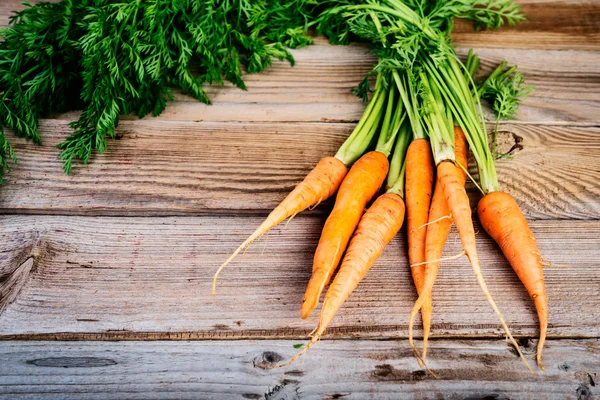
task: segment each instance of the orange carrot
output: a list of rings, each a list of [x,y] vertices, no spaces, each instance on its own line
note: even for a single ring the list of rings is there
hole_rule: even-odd
[[[514,346],[524,363],[531,372],[533,372],[521,352],[518,344],[513,337],[501,313],[491,295],[482,274],[475,244],[475,233],[471,217],[471,209],[469,205],[469,200],[464,187],[464,182],[458,169],[452,161],[443,161],[437,166],[438,180],[444,193],[462,243],[463,249],[469,260],[478,282],[487,300],[496,314],[509,339]],[[430,294],[424,291],[415,304],[410,316],[409,325],[414,324],[414,320],[418,312]],[[414,344],[412,335],[409,329],[409,342],[418,357],[422,360],[418,353]]]
[[[421,315],[431,315],[432,310],[431,295],[432,290],[437,274],[439,266],[439,259],[441,258],[444,245],[449,235],[453,221],[443,190],[438,180],[434,189],[426,232],[425,259],[428,263],[421,265],[425,267],[424,280],[424,290],[430,292],[430,298],[426,301],[421,310]],[[468,144],[461,128],[454,127],[455,143],[455,157],[457,162],[466,169],[468,162]],[[424,324],[424,331],[422,359],[426,359],[427,344],[430,329]],[[457,167],[463,186],[466,180],[466,174],[461,168]],[[410,261],[411,266],[416,262]],[[413,270],[418,267],[412,267]]]
[[[428,218],[433,186],[434,170],[434,165],[430,142],[423,138],[417,138],[411,142],[406,153],[406,181],[405,185],[408,249],[409,263],[414,283],[418,294],[422,292],[425,276],[425,243],[427,231],[426,225]],[[431,323],[431,296],[421,310],[424,336],[428,336]]]
[[[536,307],[540,326],[540,336],[537,348],[537,362],[540,368],[544,368],[542,362],[542,352],[547,332],[548,318],[548,301],[544,282],[542,261],[534,235],[530,229],[524,216],[515,200],[509,194],[497,191],[489,193],[480,200],[477,208],[480,221],[486,232],[498,243],[513,269],[526,288]]]
[[[334,207],[324,226],[314,258],[313,271],[304,296],[301,311],[301,316],[304,320],[312,313],[317,306],[321,294],[324,288],[329,282],[342,257],[350,238],[363,214],[366,206],[380,188],[388,172],[389,164],[387,156],[379,151],[371,151],[363,156],[354,164],[341,184]]]
[[[279,367],[289,365],[302,355],[314,344],[319,340],[342,305],[383,252],[388,243],[392,240],[400,229],[403,223],[405,207],[401,195],[389,192],[377,198],[376,200],[363,216],[351,240],[338,273],[326,293],[317,328],[309,343],[292,359]]]
[[[310,207],[313,207],[332,196],[337,190],[347,173],[348,169],[344,163],[337,158],[333,157],[324,157],[305,178],[269,215],[266,219],[234,252],[219,268],[214,276],[212,290],[214,296],[216,293],[216,284],[218,276],[223,269],[238,253],[264,234],[287,218],[292,217],[298,213]]]

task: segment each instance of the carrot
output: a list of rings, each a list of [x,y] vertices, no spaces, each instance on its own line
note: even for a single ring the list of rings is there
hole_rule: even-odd
[[[544,281],[542,259],[538,249],[535,237],[530,229],[524,216],[515,200],[508,193],[498,191],[489,193],[479,201],[477,209],[480,222],[487,233],[498,243],[507,259],[528,292],[534,303],[537,311],[540,327],[540,336],[537,348],[537,364],[543,370],[542,353],[547,332],[548,318],[548,301]]]
[[[470,128],[478,132],[467,137],[478,163],[482,185],[486,189],[497,186],[495,170],[482,168],[482,165],[488,166],[494,162],[489,157],[489,147],[487,147],[487,136],[482,131],[474,102],[473,95],[467,85],[460,69],[455,60],[449,59],[449,64],[443,68],[437,68],[433,61],[429,60],[424,66],[430,75],[420,72],[421,80],[423,84],[423,99],[428,108],[422,117],[430,132],[430,138],[438,175],[438,182],[442,189],[462,243],[463,249],[469,260],[481,290],[497,316],[509,339],[515,348],[526,367],[533,372],[512,335],[486,284],[482,274],[475,243],[475,234],[468,197],[465,190],[463,174],[455,164],[453,124],[453,115],[466,135]],[[423,291],[412,309],[409,320],[409,326],[413,326],[416,315],[428,299],[430,292]],[[409,342],[419,360],[423,361],[414,344],[411,328],[409,330]],[[483,150],[484,140],[487,151]]]
[[[402,197],[395,193],[386,193],[377,198],[361,219],[351,241],[338,273],[326,293],[317,328],[309,343],[294,357],[280,367],[288,365],[295,361],[320,339],[340,308],[382,253],[387,245],[399,231],[403,223],[405,207]]]
[[[324,288],[329,282],[340,261],[352,234],[360,220],[366,206],[380,188],[388,172],[389,164],[386,154],[376,151],[371,151],[363,156],[354,164],[341,184],[334,207],[324,226],[314,258],[313,271],[306,290],[302,304],[301,317],[305,320],[314,310],[318,304],[319,298]]]
[[[346,175],[348,170],[344,163],[335,157],[324,157],[306,177],[269,215],[266,219],[234,252],[220,267],[214,275],[212,292],[216,295],[216,283],[219,274],[228,263],[242,250],[249,245],[255,240],[286,219],[306,209],[317,205],[331,196],[335,193]]]
[[[334,207],[324,226],[314,257],[312,274],[306,289],[301,308],[301,317],[305,320],[314,310],[318,304],[320,296],[325,287],[331,280],[352,235],[364,212],[366,206],[380,189],[390,169],[388,158],[397,141],[394,157],[396,161],[392,166],[394,173],[398,173],[396,164],[403,159],[406,148],[406,127],[403,123],[405,116],[405,109],[403,101],[397,97],[398,91],[392,86],[388,86],[386,106],[381,123],[381,126],[375,150],[365,154],[353,166],[342,183],[339,190]],[[342,155],[352,150],[352,146],[342,146],[338,154]],[[378,127],[380,122],[374,122],[370,125]]]
[[[531,370],[518,345],[511,333],[501,313],[491,295],[483,277],[475,245],[475,233],[471,217],[471,209],[469,205],[469,200],[464,187],[464,182],[458,169],[452,161],[443,161],[437,166],[438,177],[438,181],[441,186],[447,201],[452,216],[456,224],[457,229],[465,253],[468,257],[473,270],[484,295],[496,314],[510,341],[515,347],[526,366]],[[424,292],[419,297],[412,310],[409,322],[409,325],[413,325],[416,314],[424,304],[430,293]],[[409,332],[409,341],[417,356],[422,360],[416,351],[411,333]]]
[[[292,359],[279,367],[289,365],[301,356],[313,345],[318,341],[328,327],[339,309],[383,252],[385,248],[401,228],[405,216],[404,193],[405,155],[409,139],[409,125],[400,118],[397,112],[389,134],[383,134],[380,143],[377,147],[386,154],[390,153],[391,147],[396,141],[389,172],[386,187],[386,193],[378,197],[362,217],[351,240],[339,270],[325,296],[317,327],[309,343]]]
[[[425,267],[424,278],[424,284],[422,290],[429,291],[430,297],[425,303],[421,311],[422,315],[431,315],[432,310],[431,293],[437,274],[439,266],[439,259],[441,258],[444,245],[449,235],[453,221],[443,190],[438,180],[435,187],[429,212],[429,218],[426,231],[425,259],[428,263],[421,265]],[[455,143],[455,156],[457,163],[466,168],[468,161],[468,145],[462,129],[454,127]],[[424,334],[423,341],[422,360],[426,359],[427,344],[428,340],[429,327],[426,328],[424,322]],[[466,175],[462,169],[458,168],[463,184],[466,180]],[[408,330],[413,330],[411,325]],[[407,194],[408,192],[408,182],[407,184]],[[419,266],[411,268],[413,270]],[[415,264],[411,261],[411,265]]]
[[[383,111],[383,107],[386,101],[386,91],[390,92],[383,84],[384,79],[381,74],[378,74],[374,93],[360,120],[351,134],[341,146],[334,157],[324,157],[307,176],[269,215],[265,221],[247,238],[217,270],[213,279],[212,294],[216,295],[216,285],[219,274],[236,256],[241,251],[281,222],[310,207],[314,207],[334,194],[347,174],[349,166],[353,164],[367,149],[376,133]]]
[[[422,292],[425,276],[425,243],[427,231],[426,225],[428,218],[433,186],[434,168],[430,142],[424,138],[415,138],[409,146],[406,155],[406,205],[408,252],[409,263],[414,283],[418,294]],[[424,336],[428,336],[431,323],[431,296],[421,310]]]

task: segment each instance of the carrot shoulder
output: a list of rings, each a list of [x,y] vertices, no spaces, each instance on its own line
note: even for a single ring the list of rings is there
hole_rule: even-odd
[[[419,295],[422,291],[426,272],[425,258],[427,225],[432,196],[434,173],[434,165],[430,142],[426,139],[419,138],[412,141],[408,148],[406,155],[406,181],[405,185],[408,252],[409,263],[414,283]],[[431,323],[431,296],[421,310],[424,335],[428,336]]]
[[[335,270],[338,265],[352,235],[363,214],[367,204],[379,190],[388,173],[389,163],[387,157],[382,152],[372,151],[363,156],[354,164],[341,184],[334,207],[324,226],[315,254],[314,259],[312,275],[307,286],[301,309],[301,318],[307,318],[317,306],[321,293],[329,282]]]
[[[509,194],[497,191],[489,193],[479,201],[477,209],[480,221],[484,229],[499,245],[510,264],[525,287],[533,301],[537,311],[540,327],[540,336],[537,349],[537,363],[543,370],[542,357],[542,352],[547,332],[548,318],[548,301],[544,281],[542,261],[534,235],[530,229],[524,216],[515,200]]]
[[[214,275],[212,292],[214,296],[216,293],[216,285],[218,276],[223,269],[238,253],[264,234],[287,218],[292,217],[298,213],[310,207],[313,207],[332,196],[336,192],[347,173],[348,169],[344,163],[337,158],[333,157],[324,157],[305,178],[268,216],[265,220],[232,254],[219,268]]]
[[[318,341],[332,321],[337,312],[369,270],[381,255],[387,245],[399,231],[403,223],[405,209],[402,197],[394,193],[387,193],[378,197],[362,218],[349,244],[348,249],[338,272],[326,293],[317,328],[309,343],[294,357],[289,361],[279,366],[289,365],[302,355],[314,344]]]

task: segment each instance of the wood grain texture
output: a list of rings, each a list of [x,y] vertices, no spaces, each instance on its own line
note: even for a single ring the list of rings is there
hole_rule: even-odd
[[[359,83],[377,60],[366,54],[367,48],[359,45],[343,46],[330,46],[320,37],[313,46],[293,51],[297,63],[293,68],[287,63],[277,62],[266,72],[245,76],[248,92],[242,91],[230,85],[223,87],[210,87],[206,89],[213,103],[209,107],[188,96],[176,95],[176,101],[170,103],[158,119],[223,122],[233,121],[244,122],[349,122],[358,121],[365,106],[360,100],[351,94],[351,89]],[[513,49],[496,49],[479,47],[475,49],[482,61],[481,74],[487,74],[504,59],[523,72],[528,84],[536,85],[536,91],[528,98],[524,100],[518,115],[520,121],[536,123],[558,121],[587,121],[600,122],[600,117],[597,111],[600,106],[600,52],[578,51],[548,51]],[[78,117],[78,112],[70,112],[55,117],[71,121]],[[467,54],[464,49],[459,49],[461,55]]]
[[[7,177],[0,199],[0,211],[7,213],[50,213],[104,215],[162,215],[195,214],[213,211],[240,213],[246,210],[263,213],[277,205],[324,155],[333,155],[353,128],[353,124],[200,123],[167,121],[124,121],[120,126],[121,140],[111,142],[107,153],[95,158],[90,165],[77,167],[73,176],[64,175],[55,145],[68,135],[69,129],[65,121],[45,120],[41,127],[46,140],[43,148],[17,139],[14,144],[21,161]],[[596,161],[600,155],[600,128],[588,127],[503,124],[499,136],[499,152],[504,153],[512,149],[513,158],[498,161],[498,172],[502,188],[516,197],[528,217],[533,219],[556,218],[598,219],[600,215],[600,168]],[[472,201],[477,201],[478,193],[471,186]]]
[[[434,379],[418,367],[405,341],[373,341],[323,340],[301,360],[287,368],[266,370],[259,366],[291,357],[297,351],[293,346],[297,341],[171,342],[129,342],[125,343],[71,342],[0,342],[0,398],[13,400],[28,399],[162,399],[166,398],[189,399],[431,399],[447,398],[468,399],[591,399],[599,393],[600,367],[600,346],[597,339],[577,341],[571,340],[549,340],[545,354],[546,370],[530,375],[506,344],[498,341],[432,341],[429,367],[439,374],[440,379]],[[522,348],[532,362],[532,343]]]
[[[218,266],[261,221],[256,217],[213,217],[145,218],[34,216],[4,216],[0,219],[1,269],[8,272],[27,255],[34,257],[34,269],[20,285],[20,292],[0,315],[0,338],[77,339],[152,339],[303,338],[313,327],[315,321],[301,322],[299,315],[300,302],[311,270],[313,256],[324,218],[298,216],[286,227],[274,228],[267,241],[258,242],[221,274],[217,297],[211,296],[212,275]],[[550,310],[549,337],[600,337],[600,278],[597,273],[597,260],[600,255],[600,221],[534,221],[530,226],[538,238],[541,253],[557,266],[545,268]],[[327,337],[405,337],[409,311],[416,297],[406,258],[406,244],[403,231],[388,247],[382,257],[344,305],[327,333]],[[444,263],[435,288],[432,334],[436,337],[503,337],[500,326],[477,285],[466,258]],[[515,335],[536,337],[537,321],[530,299],[496,245],[478,228],[478,247],[484,274],[493,295]],[[457,233],[452,233],[445,250],[445,255],[457,254],[461,251]]]
[[[582,49],[600,48],[600,29],[596,26],[600,16],[600,2],[548,2],[524,1],[524,8],[532,7],[532,20],[518,29],[504,29],[499,32],[468,33],[459,24],[457,45],[465,47],[474,46],[482,59],[483,72],[489,72],[491,68],[504,59],[519,66],[529,83],[537,87],[533,96],[525,100],[519,113],[519,120],[533,122],[562,121],[600,121],[597,110],[600,106],[600,51],[579,51]],[[324,38],[316,38],[315,45],[292,51],[296,60],[296,66],[292,68],[288,63],[278,61],[266,72],[244,77],[249,91],[245,92],[230,85],[206,88],[213,104],[209,107],[188,96],[178,95],[161,115],[160,119],[175,120],[225,122],[235,121],[274,122],[348,122],[360,119],[364,105],[349,92],[360,82],[376,61],[373,56],[366,55],[367,48],[359,45],[345,46],[329,46]],[[540,51],[554,49],[554,45],[546,46],[545,36],[554,44],[564,35],[580,38],[582,46],[569,44],[560,51]],[[78,112],[70,112],[56,117],[70,121],[78,117]]]
[[[507,27],[494,31],[473,32],[470,22],[458,20],[453,35],[454,40],[457,45],[468,47],[474,46],[479,47],[517,48],[553,50],[571,50],[575,49],[596,51],[600,49],[600,31],[597,24],[600,19],[600,2],[593,0],[570,0],[566,1],[548,0],[518,0],[528,21],[513,27]]]

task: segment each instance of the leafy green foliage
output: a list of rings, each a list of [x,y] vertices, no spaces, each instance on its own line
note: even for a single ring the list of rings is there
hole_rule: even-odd
[[[383,77],[380,84],[387,89],[392,71],[413,71],[408,75],[417,76],[422,67],[424,57],[438,67],[445,67],[449,58],[456,57],[449,38],[453,18],[468,18],[479,28],[497,28],[505,23],[513,24],[523,19],[518,6],[510,0],[330,0],[326,2],[311,0],[62,0],[57,3],[40,3],[15,14],[11,21],[12,26],[0,32],[0,179],[14,154],[4,134],[5,127],[39,144],[38,120],[52,113],[81,109],[80,118],[72,123],[73,133],[59,146],[65,171],[69,173],[76,158],[87,164],[95,151],[105,152],[108,138],[114,138],[120,115],[159,115],[173,97],[173,90],[179,89],[205,103],[211,103],[202,87],[213,84],[222,85],[227,81],[245,90],[242,72],[259,72],[269,67],[274,59],[294,61],[286,47],[295,48],[310,44],[309,27],[327,36],[332,43],[345,44],[357,40],[373,43],[372,50],[382,62],[371,72]],[[354,92],[366,101],[370,91],[368,76]],[[420,90],[418,81],[407,83],[411,99]],[[496,96],[500,99],[509,98],[507,94]]]
[[[73,23],[73,7],[71,2],[66,1],[58,4],[43,3],[14,14],[11,19],[12,26],[0,31],[0,35],[3,39],[0,44],[0,181],[5,169],[9,170],[8,157],[16,162],[13,152],[5,136],[5,128],[9,128],[17,134],[38,143],[42,143],[38,131],[38,120],[53,111],[60,112],[80,107],[78,89],[80,85],[80,79],[76,72],[78,57],[72,35],[79,30]]]
[[[526,97],[534,90],[534,86],[526,85],[523,75],[511,67],[508,71],[500,75],[489,79],[483,82],[480,88],[481,93],[481,97],[489,102],[498,118],[503,120],[510,119],[514,119],[522,99]]]
[[[40,3],[15,14],[11,21],[12,26],[0,32],[0,90],[2,106],[0,112],[0,178],[4,169],[8,168],[7,157],[12,157],[12,151],[5,138],[3,128],[10,128],[17,134],[39,143],[38,120],[52,113],[76,109],[82,109],[80,118],[70,124],[75,131],[59,146],[66,173],[70,172],[75,158],[87,163],[95,150],[101,153],[107,149],[107,138],[114,138],[120,115],[133,114],[142,117],[148,114],[159,115],[173,97],[172,90],[177,87],[203,103],[211,103],[203,88],[205,84],[223,84],[226,79],[241,89],[246,89],[241,75],[245,68],[249,74],[269,68],[273,58],[293,62],[293,57],[285,47],[299,47],[312,43],[306,31],[315,0],[163,0],[141,1],[99,0],[63,0],[58,3]]]
[[[369,0],[357,4],[344,0],[340,6],[331,8],[322,15],[318,27],[321,32],[336,34],[335,41],[344,42],[354,37],[372,43],[373,51],[380,57],[374,72],[392,75],[406,106],[413,133],[417,136],[426,126],[437,162],[454,157],[454,138],[452,124],[456,123],[465,133],[478,165],[480,180],[485,191],[497,190],[498,184],[493,158],[490,152],[485,124],[480,112],[479,97],[474,95],[476,89],[468,72],[478,64],[463,65],[459,60],[451,43],[450,35],[454,18],[466,18],[472,20],[477,28],[497,28],[505,24],[513,24],[524,19],[517,4],[508,0]]]
[[[451,30],[453,18],[459,18],[471,20],[474,24],[476,30],[483,29],[497,29],[506,24],[513,26],[525,20],[520,5],[512,0],[408,0],[409,3],[413,3],[412,8],[418,7],[421,11],[422,16],[430,19],[433,26],[442,30],[447,31]]]

